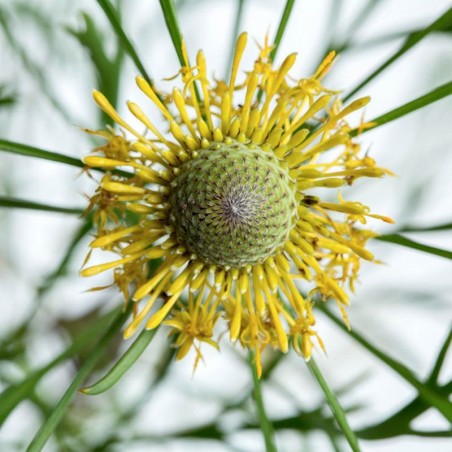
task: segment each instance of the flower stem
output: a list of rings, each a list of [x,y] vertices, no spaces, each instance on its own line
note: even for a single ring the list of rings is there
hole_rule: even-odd
[[[229,56],[227,62],[227,66],[225,70],[226,74],[225,79],[229,79],[235,52],[235,48],[237,39],[239,34],[240,28],[242,22],[244,6],[245,0],[237,0],[237,9],[235,18],[234,23],[234,29],[232,35],[231,47],[229,52]]]
[[[0,150],[21,155],[43,159],[57,162],[62,163],[81,168],[84,168],[84,163],[79,159],[54,152],[44,150],[24,144],[9,141],[0,139]]]
[[[271,62],[273,62],[279,48],[279,46],[283,36],[295,2],[295,0],[287,0],[285,7],[282,14],[275,38],[273,44],[273,48],[269,56]],[[263,90],[259,89],[257,93],[257,99],[259,103],[263,94]]]
[[[434,89],[428,93],[417,98],[407,103],[373,119],[367,122],[371,124],[371,125],[360,132],[359,129],[353,129],[350,133],[351,136],[355,136],[359,133],[364,133],[371,130],[400,118],[408,114],[425,107],[450,95],[452,95],[452,81],[451,81]]]
[[[94,384],[83,388],[79,391],[87,395],[97,395],[106,391],[116,384],[122,377],[134,364],[146,349],[155,336],[157,329],[149,330],[144,329],[135,341],[124,354],[102,378]]]
[[[179,25],[173,0],[160,0],[161,7],[168,30],[179,60],[181,67],[185,67],[186,65],[190,66],[189,62],[185,62],[183,53],[182,48],[182,44],[183,40]],[[194,84],[195,94],[197,99],[200,104],[201,101],[200,96],[196,82]]]
[[[83,213],[83,209],[78,208],[66,207],[55,206],[24,200],[2,196],[0,196],[0,207],[15,208],[37,210],[53,212],[71,214],[76,214],[80,215]]]
[[[137,53],[134,46],[131,41],[126,34],[122,27],[116,10],[109,0],[97,0],[98,4],[102,9],[113,28],[113,29],[116,34],[119,41],[124,49],[129,55],[137,68],[148,83],[153,87],[153,82],[151,78],[146,70]]]
[[[452,22],[452,8],[450,8],[436,20],[427,27],[412,34],[410,34],[400,48],[390,57],[386,60],[367,77],[348,93],[343,99],[344,102],[352,97],[365,86],[413,47],[423,40],[427,36],[431,33],[439,30],[443,30],[450,26]]]
[[[277,32],[274,39],[273,48],[270,54],[270,59],[273,61],[277,53],[281,41],[283,36],[295,2],[295,0],[287,0],[285,7],[283,11]]]
[[[259,379],[255,362],[255,358],[254,353],[250,351],[249,354],[249,363],[252,371],[253,387],[253,392],[256,405],[258,413],[261,430],[263,434],[265,443],[266,451],[269,452],[277,452],[274,440],[274,432],[273,427],[266,413]]]
[[[307,365],[322,389],[333,414],[336,420],[344,434],[353,452],[359,452],[360,450],[356,436],[350,427],[346,418],[345,413],[333,391],[331,390],[318,367],[313,358],[311,358]]]

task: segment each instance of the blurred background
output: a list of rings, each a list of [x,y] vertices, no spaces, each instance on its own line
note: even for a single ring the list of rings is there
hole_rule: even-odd
[[[123,113],[127,99],[142,101],[133,80],[138,71],[129,57],[118,49],[118,41],[98,2],[90,0],[0,0],[0,138],[82,158],[95,144],[80,128],[100,129],[106,122],[90,97],[93,88],[101,88]],[[164,327],[138,362],[114,388],[101,396],[78,395],[45,450],[178,451],[264,451],[262,436],[256,428],[255,408],[250,398],[250,372],[243,351],[222,340],[221,353],[204,346],[204,358],[193,375],[194,354],[176,364],[173,359]],[[113,289],[101,292],[86,292],[94,285],[110,284],[110,274],[83,281],[78,274],[91,240],[88,234],[71,247],[83,224],[78,215],[0,208],[0,392],[42,368],[74,343],[92,321],[121,303],[121,296]],[[352,327],[376,347],[409,367],[421,380],[427,377],[451,328],[452,266],[449,259],[375,240],[369,246],[382,265],[364,263],[349,313]],[[275,62],[281,62],[287,53],[298,52],[298,61],[290,74],[297,78],[311,75],[329,48],[342,49],[340,57],[323,84],[347,93],[400,47],[409,33],[426,27],[452,6],[447,0],[341,0],[300,0],[296,2]],[[447,98],[362,136],[361,141],[381,167],[390,168],[397,176],[360,182],[343,192],[346,199],[359,199],[377,213],[394,217],[396,226],[373,224],[380,234],[397,231],[408,225],[422,227],[452,222],[452,130],[452,98]],[[355,432],[382,423],[415,398],[417,390],[319,311],[317,328],[327,346],[327,357],[317,351],[316,360],[332,388],[336,390]],[[181,26],[191,58],[200,47],[205,50],[210,74],[220,79],[227,73],[237,9],[243,7],[239,31],[248,31],[251,37],[242,68],[251,67],[264,36],[274,37],[285,2],[266,0],[182,0],[175,2]],[[349,450],[343,439],[332,440],[324,429],[333,422],[321,392],[302,359],[290,351],[262,384],[267,410],[278,428],[277,441],[280,451],[310,451]],[[432,33],[356,94],[372,96],[365,119],[371,119],[428,92],[452,79],[452,30]],[[0,195],[58,206],[84,209],[97,184],[75,167],[0,152]],[[178,73],[179,65],[157,1],[116,1],[123,25],[150,76],[165,90],[172,84],[161,80]],[[83,347],[79,353],[44,372],[32,393],[11,412],[0,429],[0,451],[23,450],[70,382],[87,352]],[[385,430],[374,438],[360,439],[363,452],[448,451],[452,449],[451,438],[422,435],[393,435]],[[421,433],[451,428],[432,407],[418,416],[410,427]],[[411,239],[452,251],[452,236],[448,230],[405,234]],[[88,381],[95,381],[128,346],[119,335]],[[452,361],[448,356],[438,379],[441,385],[451,380]],[[299,418],[299,428],[290,428],[279,420]],[[275,360],[270,352],[264,359]]]

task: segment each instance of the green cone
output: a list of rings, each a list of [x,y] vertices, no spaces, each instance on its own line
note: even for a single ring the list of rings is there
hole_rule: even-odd
[[[296,218],[295,184],[289,177],[286,169],[280,166],[278,159],[271,152],[265,152],[256,146],[235,142],[229,145],[222,143],[213,145],[208,149],[199,151],[199,156],[187,162],[180,167],[180,171],[174,181],[170,201],[171,206],[170,221],[175,229],[178,240],[191,252],[207,263],[225,267],[239,267],[260,262],[272,254],[285,242]]]

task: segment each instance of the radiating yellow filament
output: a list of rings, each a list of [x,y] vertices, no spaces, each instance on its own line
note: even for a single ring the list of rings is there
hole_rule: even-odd
[[[92,266],[83,270],[80,272],[81,276],[93,276],[105,271],[119,266],[132,261],[136,259],[140,255],[133,255],[128,257],[124,258],[108,263]]]
[[[235,300],[234,312],[230,328],[230,340],[235,341],[238,337],[240,332],[240,328],[242,315],[242,293],[236,285],[235,298],[231,297]]]
[[[157,312],[151,316],[145,326],[146,329],[153,329],[157,327],[163,320],[168,314],[171,309],[177,301],[182,291],[181,289],[180,291],[173,294]]]
[[[229,96],[232,102],[233,97],[233,93],[235,85],[236,75],[237,77],[238,70],[243,53],[246,46],[247,40],[247,33],[242,33],[238,38],[236,45],[234,58],[232,66],[230,79],[229,84]]]
[[[146,189],[139,187],[133,186],[118,182],[105,182],[101,184],[101,185],[104,190],[115,193],[122,194],[142,194],[146,193]]]
[[[291,168],[295,167],[299,165],[313,156],[340,145],[344,145],[350,138],[346,135],[333,135],[333,137],[329,139],[314,146],[305,152],[296,151],[287,158],[288,163]]]
[[[136,103],[129,101],[127,103],[128,107],[132,114],[144,124],[161,142],[170,147],[172,146],[166,139],[158,130],[150,120],[147,116]]]
[[[139,326],[143,321],[146,316],[152,308],[155,302],[161,294],[165,286],[171,277],[171,274],[166,274],[157,286],[155,290],[152,294],[147,301],[145,306],[126,328],[123,334],[125,339],[130,338],[136,331]]]
[[[208,90],[208,86],[206,65],[206,61],[203,52],[199,51],[197,55],[197,63],[200,74],[200,80],[202,88],[203,94],[203,99],[204,103],[203,112],[206,118],[210,130],[214,129],[211,112],[210,103],[210,95]]]
[[[227,134],[229,130],[230,123],[231,105],[231,97],[227,91],[223,96],[221,102],[221,130],[223,134]]]
[[[266,296],[267,302],[273,324],[275,328],[280,348],[283,353],[286,353],[288,350],[288,340],[280,319],[275,305],[276,301],[274,297],[269,291],[265,278],[261,282],[264,292]]]
[[[178,89],[173,89],[173,97],[175,104],[179,111],[182,120],[189,130],[194,139],[198,138],[191,119],[188,114],[186,107],[184,98],[182,94]]]
[[[95,101],[104,112],[115,122],[122,127],[127,130],[135,136],[142,141],[147,141],[145,137],[140,134],[134,129],[125,121],[123,120],[110,103],[102,93],[96,90],[94,90],[92,94]]]
[[[137,76],[136,81],[137,85],[143,93],[147,95],[151,100],[159,109],[164,116],[168,121],[172,121],[173,119],[172,115],[170,114],[168,110],[165,106],[160,100],[153,89],[145,79],[141,76]]]
[[[155,276],[154,276],[136,290],[132,297],[133,301],[138,301],[142,299],[153,290],[162,279],[170,272],[171,266],[171,261],[167,260],[158,271]]]
[[[258,82],[258,78],[256,74],[253,74],[249,79],[246,93],[244,105],[242,110],[240,126],[240,131],[244,133],[247,131],[249,120],[250,110],[253,97],[256,90]]]
[[[266,93],[266,99],[263,107],[262,108],[262,116],[265,117],[267,116],[267,112],[271,101],[274,95],[275,95],[288,72],[294,64],[297,56],[296,53],[293,53],[286,57],[286,58],[283,62],[271,87]]]

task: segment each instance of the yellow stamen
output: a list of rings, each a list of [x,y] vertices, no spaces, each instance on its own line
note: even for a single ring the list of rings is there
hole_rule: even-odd
[[[93,248],[103,247],[108,245],[131,233],[141,229],[141,225],[138,225],[123,229],[119,231],[112,233],[106,235],[98,238],[91,242],[90,247]]]
[[[147,301],[146,305],[140,312],[131,322],[124,331],[123,335],[124,339],[130,338],[135,332],[146,316],[152,308],[154,304],[157,299],[161,294],[165,286],[171,277],[171,274],[167,274],[161,281],[156,288],[154,292]]]
[[[252,99],[257,88],[258,82],[258,78],[257,74],[253,74],[249,79],[247,85],[247,89],[244,103],[241,115],[240,132],[244,133],[247,131],[249,120],[250,111]]]
[[[164,116],[168,121],[172,121],[173,119],[172,115],[170,114],[168,110],[160,100],[153,89],[145,79],[141,76],[137,76],[136,81],[137,85],[143,93],[147,95],[151,100],[159,109]]]
[[[142,194],[146,193],[146,189],[139,187],[128,185],[118,182],[105,182],[101,184],[101,185],[104,190],[115,193],[124,194]]]
[[[241,59],[247,42],[247,33],[244,32],[238,37],[236,45],[234,57],[232,66],[230,79],[229,86],[229,96],[232,101],[235,82],[236,78]]]

